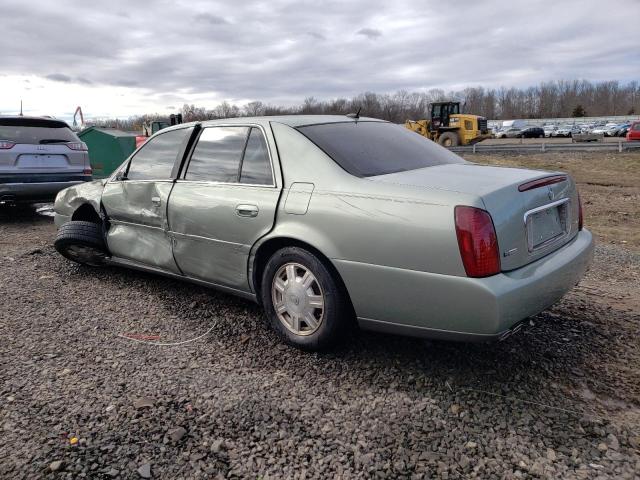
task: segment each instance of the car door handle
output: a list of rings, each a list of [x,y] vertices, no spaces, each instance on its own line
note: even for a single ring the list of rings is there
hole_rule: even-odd
[[[254,205],[241,204],[236,206],[236,212],[238,216],[245,217],[256,217],[259,212],[258,206]]]
[[[151,198],[151,200],[152,204],[158,206],[161,204],[161,200],[160,197],[156,196],[155,196]]]

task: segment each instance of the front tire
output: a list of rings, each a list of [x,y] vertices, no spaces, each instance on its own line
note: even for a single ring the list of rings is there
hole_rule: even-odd
[[[438,142],[441,146],[448,147],[454,147],[458,146],[459,142],[459,138],[457,134],[452,132],[444,132],[439,136]]]
[[[107,248],[104,241],[102,225],[96,223],[84,221],[69,221],[61,226],[57,233],[54,246],[57,251],[66,258],[75,262],[85,265],[96,267],[104,265],[108,254]]]
[[[274,253],[267,263],[262,276],[261,287],[261,300],[271,327],[286,343],[305,350],[321,350],[334,344],[340,339],[351,319],[348,299],[342,285],[320,259],[308,251],[298,247],[286,247]]]

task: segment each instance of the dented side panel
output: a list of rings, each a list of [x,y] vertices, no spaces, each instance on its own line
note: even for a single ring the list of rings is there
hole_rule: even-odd
[[[105,187],[102,198],[102,202],[109,219],[110,227],[107,233],[107,244],[110,251],[114,256],[136,261],[175,273],[180,273],[173,258],[171,238],[168,233],[166,214],[168,199],[174,184],[170,181],[138,181],[128,180],[109,182]]]

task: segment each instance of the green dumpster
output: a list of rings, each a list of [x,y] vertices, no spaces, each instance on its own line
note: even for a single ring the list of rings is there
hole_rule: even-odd
[[[79,138],[87,145],[89,156],[94,178],[103,178],[108,176],[136,149],[136,133],[123,131],[111,128],[89,127],[78,134]]]

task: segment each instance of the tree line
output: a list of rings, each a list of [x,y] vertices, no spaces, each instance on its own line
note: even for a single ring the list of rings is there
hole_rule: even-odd
[[[211,109],[186,103],[181,110],[184,122],[245,116],[304,114],[332,114],[343,115],[360,111],[360,115],[384,119],[397,123],[410,119],[428,118],[429,106],[432,102],[455,100],[461,102],[465,113],[477,114],[493,120],[521,118],[543,118],[630,115],[640,114],[640,84],[636,81],[625,83],[614,81],[591,82],[586,80],[562,80],[542,83],[528,88],[502,87],[498,88],[472,87],[459,91],[446,91],[441,89],[413,92],[402,90],[389,94],[365,92],[350,98],[341,97],[327,100],[320,100],[314,97],[307,97],[301,104],[292,106],[277,106],[257,100],[243,105],[238,105],[225,101]],[[155,114],[134,116],[126,120],[106,120],[104,126],[113,126],[129,130],[140,130],[146,120],[168,120],[168,115]]]

